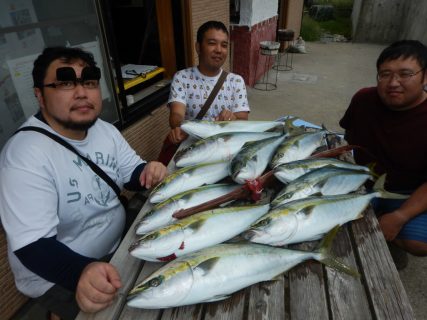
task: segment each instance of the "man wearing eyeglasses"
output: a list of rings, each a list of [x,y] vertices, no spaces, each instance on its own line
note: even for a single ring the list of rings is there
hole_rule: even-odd
[[[110,305],[121,285],[120,276],[114,266],[101,260],[112,253],[119,244],[126,220],[124,207],[110,185],[96,174],[79,156],[42,133],[33,131],[20,131],[10,138],[0,154],[0,216],[8,241],[8,256],[18,289],[27,296],[34,298],[49,310],[63,319],[73,319],[80,309],[91,313],[100,310]],[[119,189],[137,190],[143,187],[149,188],[163,179],[167,169],[159,162],[145,162],[134,151],[114,126],[98,118],[102,108],[102,100],[99,85],[101,74],[91,54],[75,48],[54,47],[45,49],[35,62],[33,71],[34,89],[41,110],[25,122],[22,127],[32,126],[46,130],[65,141],[77,150],[79,154],[90,159],[116,183]]]
[[[403,40],[394,43],[383,50],[377,61],[377,86],[363,89],[355,94],[340,124],[345,130],[345,137],[348,143],[361,146],[369,152],[354,150],[355,161],[362,165],[375,164],[374,169],[377,174],[387,173],[386,189],[390,191],[410,194],[409,200],[374,199],[373,206],[378,215],[381,229],[390,247],[398,269],[405,267],[407,263],[407,256],[399,253],[399,248],[418,256],[427,256],[427,126],[427,76],[426,72],[427,62],[427,49],[420,41],[410,40]]]

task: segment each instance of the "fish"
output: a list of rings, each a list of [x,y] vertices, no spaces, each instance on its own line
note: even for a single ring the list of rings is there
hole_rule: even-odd
[[[143,260],[159,262],[172,260],[179,256],[213,245],[223,242],[232,238],[244,231],[254,222],[269,211],[269,203],[261,205],[252,205],[237,207],[218,208],[201,212],[177,221],[165,227],[155,230],[145,235],[132,244],[129,249],[130,254],[135,257]]]
[[[174,157],[174,160],[177,167],[184,167],[203,163],[219,161],[231,160],[235,154],[239,151],[246,142],[251,141],[255,141],[275,136],[282,135],[277,132],[232,132],[230,133],[221,133],[197,141],[186,148],[178,151]]]
[[[273,169],[273,173],[276,178],[283,183],[288,183],[293,180],[294,180],[310,171],[323,167],[337,167],[350,169],[357,170],[363,170],[370,173],[370,169],[368,167],[354,164],[336,159],[332,158],[309,158],[305,159],[299,160],[281,164],[277,166]]]
[[[153,309],[168,308],[201,303],[219,301],[230,297],[232,293],[259,282],[270,281],[299,264],[307,260],[313,259],[335,269],[357,277],[358,273],[335,258],[330,252],[332,241],[338,229],[336,227],[324,238],[318,251],[309,252],[279,248],[264,245],[244,243],[230,244],[219,244],[183,256],[169,262],[140,282],[127,295],[127,306],[136,308]]]
[[[274,137],[252,142],[247,142],[233,158],[230,164],[230,175],[234,181],[240,184],[244,184],[248,180],[255,179],[261,175],[267,167],[276,149],[283,141],[286,137],[286,134],[278,137]]]
[[[209,163],[186,167],[180,169],[167,176],[167,177],[150,192],[149,199],[150,203],[158,203],[168,199],[179,193],[196,188],[203,185],[216,183],[229,175],[229,161],[221,161]]]
[[[331,195],[346,194],[355,191],[369,179],[373,180],[373,176],[368,172],[364,170],[353,170],[344,168],[332,167],[323,167],[309,172],[292,181],[281,190],[271,203],[273,207],[276,207],[291,201],[299,199],[312,195]]]
[[[319,147],[323,144],[326,136],[327,130],[319,130],[314,132],[305,132],[300,134],[292,135],[285,140],[283,142],[277,149],[271,161],[270,167],[274,168],[280,164],[303,159],[309,156]]]
[[[182,192],[164,201],[157,204],[140,219],[136,226],[135,230],[137,235],[145,234],[156,229],[169,224],[177,220],[172,215],[176,212],[182,209],[186,209],[214,199],[235,190],[241,186],[237,184],[211,184],[213,185],[208,185]]]
[[[372,199],[376,197],[395,199],[404,199],[409,196],[386,192],[384,189],[385,175],[382,175],[376,182],[374,186],[374,191],[366,194],[352,194],[328,196],[312,196],[289,202],[283,205],[273,209],[255,223],[246,231],[241,236],[246,240],[257,243],[278,246],[315,240],[319,239],[336,225],[342,225],[350,221],[358,219],[363,217],[363,212],[367,207]]]
[[[181,129],[191,136],[203,139],[218,134],[226,132],[253,132],[276,131],[280,133],[284,133],[286,122],[270,121],[248,121],[244,120],[228,121],[218,121],[196,120],[185,120],[181,125]],[[292,125],[290,120],[289,122],[288,126]],[[293,121],[297,118],[291,120]]]

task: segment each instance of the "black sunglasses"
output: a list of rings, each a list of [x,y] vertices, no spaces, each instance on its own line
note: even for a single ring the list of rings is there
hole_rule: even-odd
[[[62,89],[67,90],[71,90],[75,88],[77,84],[81,84],[85,88],[89,89],[93,89],[98,88],[99,84],[99,80],[101,77],[101,70],[97,67],[86,67],[82,69],[81,76],[82,77],[78,78],[73,67],[61,67],[56,70],[56,75],[57,81],[48,84],[44,84],[43,87],[48,87]]]

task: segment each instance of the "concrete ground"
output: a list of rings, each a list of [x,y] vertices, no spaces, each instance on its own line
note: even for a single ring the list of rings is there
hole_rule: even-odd
[[[355,92],[362,87],[372,86],[376,85],[376,59],[384,46],[374,44],[306,42],[307,54],[293,54],[293,69],[289,71],[278,71],[277,76],[277,90],[265,91],[248,88],[248,95],[251,108],[250,120],[268,120],[275,119],[284,115],[293,115],[318,125],[324,124],[328,129],[339,132],[343,131],[338,124]],[[425,303],[427,296],[427,258],[410,256],[407,268],[399,272],[417,319],[427,319],[427,307]],[[276,70],[271,70],[268,75],[268,82],[274,81],[276,76]]]

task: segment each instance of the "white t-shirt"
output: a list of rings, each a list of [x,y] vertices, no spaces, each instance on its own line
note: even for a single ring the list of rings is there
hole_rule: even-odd
[[[197,67],[191,67],[177,72],[174,76],[171,87],[168,103],[175,102],[179,102],[186,105],[185,119],[190,120],[195,118],[204,104],[215,85],[221,73],[214,77],[209,77],[201,74]],[[219,115],[223,109],[227,109],[233,112],[250,111],[245,84],[243,78],[237,74],[229,73],[217,95],[203,118],[205,120],[212,120]]]
[[[99,258],[111,252],[118,246],[125,221],[125,213],[116,194],[106,182],[100,178],[80,159],[72,152],[50,138],[40,133],[32,131],[23,131],[13,136],[4,147],[0,155],[0,212],[1,222],[7,234],[9,259],[18,290],[31,297],[38,297],[54,285],[25,268],[13,252],[41,238],[48,238],[56,235],[58,240],[76,252],[88,257]],[[114,180],[120,188],[129,180],[134,169],[143,162],[113,125],[99,119],[88,131],[86,139],[79,141],[61,137],[71,144],[83,155],[87,156]],[[38,126],[57,134],[48,125],[34,117],[30,117],[23,126]]]

